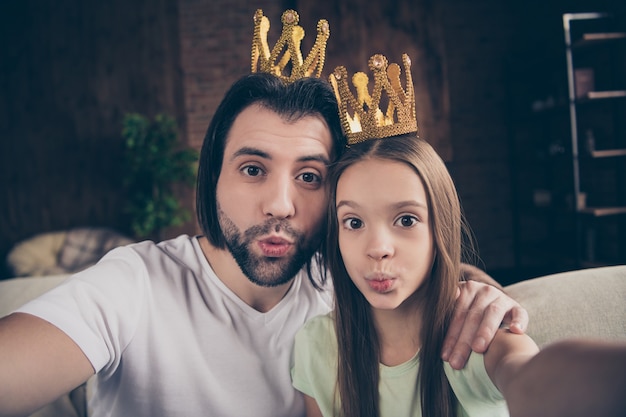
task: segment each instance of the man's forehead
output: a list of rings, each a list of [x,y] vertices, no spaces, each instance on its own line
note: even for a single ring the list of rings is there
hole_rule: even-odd
[[[227,158],[236,157],[243,155],[254,155],[264,158],[271,159],[273,154],[277,154],[288,150],[294,158],[305,160],[320,160],[328,161],[336,145],[326,121],[318,114],[303,115],[298,117],[289,117],[262,106],[252,105],[242,111],[235,119],[225,139],[225,150],[229,155],[223,155]]]

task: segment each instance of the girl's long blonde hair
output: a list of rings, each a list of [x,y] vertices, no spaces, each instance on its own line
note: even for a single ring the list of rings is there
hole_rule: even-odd
[[[378,338],[374,327],[369,303],[353,283],[348,275],[339,250],[338,239],[339,227],[336,210],[336,188],[339,178],[346,168],[359,161],[370,158],[397,161],[409,165],[422,180],[427,196],[430,223],[436,255],[430,278],[425,282],[423,290],[424,312],[418,381],[423,416],[456,416],[456,399],[445,375],[440,355],[444,337],[452,315],[460,273],[462,228],[464,228],[459,200],[454,184],[444,163],[431,146],[414,134],[371,140],[351,146],[330,170],[328,238],[323,250],[333,279],[336,297],[335,314],[335,326],[339,350],[338,367],[338,397],[343,417],[379,417],[379,372],[380,354]]]

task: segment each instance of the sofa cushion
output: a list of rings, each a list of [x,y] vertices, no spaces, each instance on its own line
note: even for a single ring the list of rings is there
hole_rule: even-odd
[[[571,271],[527,280],[505,287],[505,291],[526,308],[529,314],[529,327],[527,332],[540,347],[555,340],[565,338],[585,338],[590,337],[617,340],[626,340],[626,266],[614,266]]]
[[[66,272],[58,264],[58,254],[62,247],[66,238],[67,231],[59,231],[39,234],[24,240],[16,244],[11,250],[7,256],[7,265],[15,277],[24,276],[39,276],[60,274]]]
[[[17,244],[12,248],[7,257],[7,264],[15,277],[24,276],[38,276],[53,275],[77,272],[94,264],[105,254],[113,248],[131,243],[133,240],[109,228],[97,227],[84,227],[71,229],[64,231],[42,233],[22,241]]]
[[[116,247],[132,243],[132,240],[108,228],[76,228],[68,231],[64,242],[58,254],[58,265],[65,271],[69,273],[77,272],[94,264],[109,251]]]

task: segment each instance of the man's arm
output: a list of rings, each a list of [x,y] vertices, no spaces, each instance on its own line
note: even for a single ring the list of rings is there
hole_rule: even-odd
[[[445,338],[442,351],[442,359],[448,361],[453,368],[460,369],[464,367],[472,350],[481,353],[485,352],[502,323],[507,324],[512,333],[524,333],[528,323],[528,314],[522,306],[499,289],[494,286],[479,282],[488,277],[487,281],[495,281],[480,269],[463,264],[462,268],[464,281],[459,284],[459,290],[454,314]]]
[[[466,263],[461,263],[461,280],[466,281],[474,281],[479,282],[490,285],[503,291],[503,287],[494,279],[485,272],[477,267]]]
[[[95,373],[91,364],[80,348],[61,330],[40,318],[25,313],[16,313],[0,319],[0,416],[9,416],[28,415],[78,386]]]

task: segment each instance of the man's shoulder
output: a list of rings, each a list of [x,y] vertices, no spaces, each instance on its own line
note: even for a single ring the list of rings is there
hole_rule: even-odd
[[[309,318],[318,315],[327,313],[332,308],[333,300],[333,288],[330,278],[323,282],[316,273],[310,275],[303,268],[295,278],[295,283],[293,287],[300,304],[303,300],[308,300],[309,304],[316,307],[310,311]]]
[[[198,256],[197,241],[197,237],[191,237],[184,234],[177,237],[156,243],[152,241],[148,240],[132,244],[122,248],[117,248],[121,251],[117,253],[121,256],[138,256],[147,264],[163,262],[164,259],[171,259],[179,263],[187,264],[192,259],[197,260]]]
[[[305,280],[308,277],[310,281],[312,280],[319,289],[321,289],[332,292],[333,291],[332,278],[330,272],[324,264],[324,261],[315,254],[311,259],[308,264],[301,269],[300,274]]]

